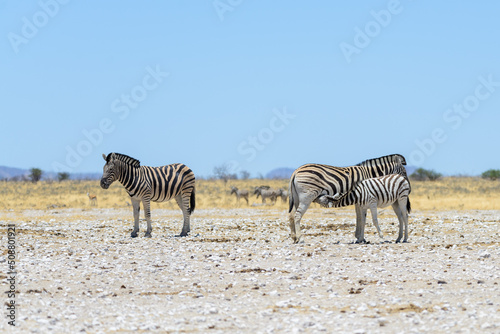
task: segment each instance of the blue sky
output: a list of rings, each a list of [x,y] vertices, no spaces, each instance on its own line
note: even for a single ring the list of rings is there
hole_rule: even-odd
[[[500,19],[500,3],[495,1],[475,2],[439,1],[240,1],[236,0],[178,1],[73,1],[51,0],[27,1],[1,0],[0,5],[0,105],[2,116],[0,123],[1,156],[0,165],[24,168],[37,167],[47,171],[97,172],[102,170],[102,153],[116,152],[125,153],[153,166],[183,161],[202,177],[212,174],[214,167],[227,163],[234,172],[246,170],[256,177],[278,167],[295,167],[311,162],[343,166],[391,153],[402,153],[412,165],[435,170],[448,175],[461,174],[477,175],[490,168],[500,169],[498,150],[500,115]]]

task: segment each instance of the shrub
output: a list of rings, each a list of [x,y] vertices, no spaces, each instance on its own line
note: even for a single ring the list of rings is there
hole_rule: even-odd
[[[31,168],[30,171],[29,177],[33,183],[37,183],[41,178],[43,173],[41,169],[37,168]]]
[[[65,180],[69,180],[70,176],[70,174],[66,172],[59,172],[58,175],[58,181],[60,182]]]
[[[482,178],[493,180],[496,180],[500,178],[500,170],[497,170],[491,169],[482,173]]]
[[[443,175],[433,170],[427,170],[422,168],[418,168],[414,173],[410,175],[411,178],[418,181],[425,181],[427,180],[434,181],[438,179]]]

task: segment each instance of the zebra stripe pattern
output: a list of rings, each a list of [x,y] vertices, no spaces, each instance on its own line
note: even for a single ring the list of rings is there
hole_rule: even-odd
[[[115,153],[111,153],[107,155],[102,154],[106,162],[103,168],[103,175],[101,179],[101,187],[107,190],[114,181],[118,180],[125,188],[131,199],[133,209],[134,221],[134,228],[131,234],[132,237],[136,237],[139,230],[139,222],[140,204],[142,201],[147,223],[147,229],[145,233],[145,237],[151,237],[152,228],[151,223],[150,201],[161,202],[175,198],[179,206],[183,213],[184,219],[183,227],[180,236],[186,236],[190,231],[190,216],[193,212],[195,208],[195,177],[193,172],[185,165],[179,163],[158,167],[141,166],[139,160],[135,159],[123,154]]]
[[[403,242],[407,242],[408,236],[408,214],[411,210],[411,205],[408,197],[410,192],[410,185],[407,179],[398,174],[393,174],[376,178],[372,178],[361,181],[354,189],[346,194],[325,195],[318,197],[317,202],[325,207],[342,207],[352,205],[356,205],[357,222],[355,236],[357,239],[356,243],[366,242],[364,238],[364,230],[366,223],[366,213],[369,208],[371,211],[372,219],[380,237],[383,238],[378,222],[377,213],[377,207],[382,208],[391,205],[399,220],[399,234],[396,242],[400,242],[403,236],[403,226],[404,228],[404,237]]]
[[[390,174],[399,174],[408,179],[404,166],[406,163],[404,156],[398,154],[394,154],[364,161],[354,166],[346,167],[336,167],[327,165],[315,164],[307,164],[302,166],[295,170],[291,177],[289,187],[289,223],[291,231],[291,236],[295,244],[303,241],[300,229],[300,221],[310,205],[314,201],[321,195],[327,195],[344,194],[350,191],[360,182],[366,179],[377,177]]]

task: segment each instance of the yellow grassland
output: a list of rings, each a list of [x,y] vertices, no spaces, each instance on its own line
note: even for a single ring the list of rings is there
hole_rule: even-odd
[[[74,181],[52,182],[41,181],[35,184],[27,182],[9,182],[1,181],[0,186],[0,211],[14,210],[68,208],[90,208],[91,204],[86,192],[97,195],[97,208],[118,208],[129,207],[130,200],[125,190],[119,183],[115,183],[107,190],[101,189],[98,181]],[[413,210],[500,210],[500,181],[493,181],[472,177],[447,177],[436,181],[412,182],[412,192],[410,196]],[[271,207],[286,210],[289,204],[278,199],[275,205],[262,206],[262,201],[253,194],[253,190],[256,186],[268,185],[274,188],[288,189],[288,180],[269,180],[253,179],[249,180],[231,180],[225,183],[221,180],[196,180],[196,209],[248,207],[242,198],[238,203],[235,195],[230,195],[230,186],[250,190],[249,206],[257,206],[261,208]],[[175,199],[164,203],[153,203],[151,208],[178,209]]]

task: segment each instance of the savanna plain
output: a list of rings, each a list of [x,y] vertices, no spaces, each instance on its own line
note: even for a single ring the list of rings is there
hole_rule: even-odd
[[[8,294],[2,293],[0,332],[53,333],[125,333],[129,332],[218,333],[500,333],[500,182],[468,177],[447,177],[436,181],[412,182],[409,243],[397,243],[398,221],[391,208],[379,209],[379,222],[385,238],[379,238],[369,216],[365,234],[368,244],[354,244],[355,218],[354,207],[327,209],[313,204],[300,223],[305,236],[305,244],[292,244],[288,222],[288,203],[279,198],[273,205],[269,200],[265,205],[253,195],[253,188],[262,185],[286,189],[289,180],[198,180],[196,187],[196,209],[191,218],[191,231],[188,237],[177,237],[182,227],[182,214],[175,201],[152,204],[153,238],[143,238],[146,225],[141,210],[141,232],[138,238],[130,238],[133,222],[132,211],[127,194],[121,185],[115,183],[107,190],[100,189],[98,181],[26,182],[0,182],[0,220],[2,224],[0,259],[2,292],[9,292],[8,241],[8,225],[15,226],[15,327],[9,325]],[[230,186],[250,190],[249,203],[230,194]],[[86,193],[94,194],[97,200],[92,203]]]

